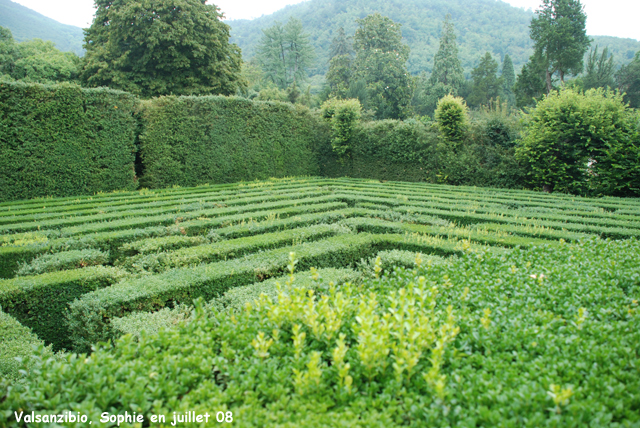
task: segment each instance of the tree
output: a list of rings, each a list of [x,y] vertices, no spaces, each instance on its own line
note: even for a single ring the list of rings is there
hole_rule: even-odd
[[[351,83],[353,73],[352,66],[352,58],[348,55],[339,55],[333,57],[330,61],[330,65],[327,73],[325,77],[330,88],[330,95],[339,99],[347,98],[347,94]]]
[[[590,40],[587,36],[585,27],[586,15],[579,0],[543,0],[543,7],[536,11],[536,16],[532,20],[530,26],[530,35],[535,44],[534,48],[535,54],[544,60],[547,94],[552,91],[552,77],[555,73],[559,74],[561,84],[564,85],[564,74],[576,75],[582,71],[584,55],[590,44]]]
[[[368,98],[368,107],[374,109],[376,118],[381,119],[389,118],[396,119],[402,119],[408,116],[411,110],[410,103],[413,91],[413,80],[409,74],[406,65],[409,55],[409,49],[402,41],[400,25],[377,13],[358,20],[359,27],[356,31],[355,38],[356,57],[355,62],[355,71],[356,79],[361,79],[366,83]]]
[[[602,54],[598,57],[598,46],[596,45],[595,49],[592,49],[588,57],[583,84],[584,89],[599,88],[599,87],[606,88],[606,87],[613,88],[615,84],[614,79],[614,68],[613,55],[610,55],[606,46],[603,50]]]
[[[15,59],[16,53],[16,49],[14,40],[11,31],[8,29],[0,26],[0,77],[6,76],[7,77],[9,76],[13,68],[13,64]]]
[[[458,57],[458,51],[453,23],[451,21],[451,16],[447,15],[443,24],[438,53],[434,57],[434,63],[432,72],[424,87],[420,91],[419,102],[423,104],[419,109],[426,114],[433,114],[439,99],[449,94],[458,95],[460,90],[464,85],[464,79],[463,70]]]
[[[464,80],[463,71],[458,55],[458,51],[453,23],[451,21],[451,16],[447,15],[444,23],[440,42],[439,49],[434,58],[434,67],[429,81],[433,85],[440,83],[446,87],[451,88],[454,94],[460,86]]]
[[[501,76],[503,84],[503,92],[509,105],[514,105],[515,101],[514,88],[516,79],[515,74],[513,63],[510,56],[506,53],[502,63]]]
[[[471,74],[473,79],[473,89],[468,99],[470,106],[478,106],[488,104],[490,100],[498,98],[502,94],[503,80],[497,77],[498,63],[489,52],[487,52],[481,59],[477,67],[473,69]]]
[[[291,17],[285,26],[278,22],[263,31],[263,35],[258,50],[258,57],[266,78],[273,82],[281,89],[287,88],[295,82],[300,83],[306,80],[307,69],[311,64],[314,57],[314,52],[308,39],[308,35],[303,32],[301,21]]]
[[[330,59],[331,59],[337,56],[347,55],[347,56],[351,57],[353,53],[352,41],[352,37],[347,37],[344,28],[340,27],[338,30],[338,34],[334,38],[331,43],[330,50]]]
[[[634,59],[629,64],[622,66],[616,75],[616,80],[618,87],[621,92],[625,93],[624,98],[626,102],[628,102],[631,107],[636,108],[640,108],[640,51],[636,52]]]
[[[447,95],[439,100],[435,112],[435,116],[438,128],[447,141],[455,145],[459,145],[463,141],[468,123],[467,114],[467,106],[462,98],[451,95]]]
[[[532,111],[526,123],[525,131],[517,149],[517,157],[530,168],[529,177],[533,187],[547,187],[554,190],[584,195],[588,194],[625,196],[640,195],[640,134],[638,130],[636,113],[626,106],[620,94],[598,88],[581,92],[568,89],[553,92],[541,100]]]
[[[85,32],[85,65],[80,78],[89,86],[107,86],[128,91],[144,97],[172,94],[180,95],[199,94],[233,94],[245,85],[241,79],[241,50],[234,44],[229,44],[229,26],[220,21],[222,15],[216,5],[206,5],[204,0],[134,0],[130,1],[108,0],[94,0],[97,10],[92,24]]]
[[[534,53],[523,67],[518,77],[514,86],[514,92],[516,100],[516,105],[520,108],[534,105],[537,100],[541,99],[546,92],[546,67],[543,59],[538,55]]]
[[[10,30],[0,27],[0,78],[11,80],[18,80],[26,82],[49,84],[63,82],[76,82],[80,68],[80,58],[72,52],[62,52],[55,48],[54,42],[33,39],[20,43],[15,43]]]

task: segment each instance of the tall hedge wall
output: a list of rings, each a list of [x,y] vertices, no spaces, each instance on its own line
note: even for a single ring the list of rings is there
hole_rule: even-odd
[[[138,101],[132,94],[106,89],[85,89],[72,85],[46,85],[0,82],[0,190],[0,201],[47,196],[69,196],[116,190],[134,190],[137,186],[134,173],[136,122],[134,115]]]
[[[409,119],[405,121],[389,120],[362,122],[356,126],[350,144],[350,156],[340,160],[333,151],[330,144],[319,140],[318,157],[322,175],[330,177],[348,176],[358,178],[436,183],[490,187],[517,188],[524,186],[524,171],[515,158],[514,137],[505,142],[493,135],[491,123],[485,121],[474,123],[467,131],[464,142],[457,147],[447,142],[432,124]]]
[[[317,121],[307,108],[276,102],[256,102],[240,98],[215,96],[187,97],[168,96],[143,102],[143,119],[145,127],[140,138],[143,170],[141,186],[156,188],[174,185],[191,186],[206,183],[220,183],[298,175],[318,175],[319,169],[313,150],[317,137],[314,127]]]

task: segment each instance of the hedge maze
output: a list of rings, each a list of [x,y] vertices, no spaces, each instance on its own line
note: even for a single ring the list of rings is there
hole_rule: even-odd
[[[624,391],[640,391],[640,305],[640,200],[609,198],[590,199],[556,194],[345,178],[333,179],[303,177],[161,190],[107,193],[81,197],[36,199],[0,204],[0,375],[22,387],[8,391],[0,411],[18,408],[64,409],[72,402],[96,419],[106,406],[115,411],[136,403],[136,412],[175,411],[175,394],[186,394],[181,406],[205,406],[208,400],[191,391],[216,391],[216,403],[224,403],[247,426],[263,426],[275,416],[253,400],[287,404],[278,420],[286,420],[298,405],[299,421],[321,421],[324,413],[309,403],[326,400],[325,406],[358,426],[379,419],[387,426],[397,417],[433,426],[491,425],[499,421],[507,426],[540,426],[553,419],[575,427],[587,420],[638,422],[639,394]],[[402,394],[415,406],[388,407],[375,396]],[[282,286],[289,283],[295,266],[295,284],[310,294],[282,297]],[[136,367],[136,377],[152,380],[153,389],[134,384],[119,367]],[[396,317],[423,317],[398,326],[381,315],[386,307]],[[40,364],[31,386],[19,380],[31,364]],[[118,393],[105,395],[99,376],[106,376]],[[444,417],[439,403],[465,403]],[[173,376],[174,364],[184,366],[189,378]],[[28,360],[39,344],[38,363]],[[73,356],[72,352],[92,354],[87,360]],[[411,333],[411,328],[426,328],[425,333]],[[493,386],[511,398],[502,400]],[[481,417],[474,409],[488,405]]]
[[[55,350],[89,351],[94,343],[115,338],[120,334],[112,321],[138,314],[191,304],[198,296],[210,301],[234,289],[285,274],[290,251],[299,259],[297,268],[354,269],[382,253],[384,262],[395,251],[392,263],[412,267],[416,252],[434,256],[434,261],[481,247],[500,253],[517,246],[556,245],[561,241],[575,241],[592,236],[620,239],[640,236],[640,202],[632,199],[590,199],[507,190],[495,190],[348,179],[307,179],[275,179],[270,181],[97,195],[92,197],[35,200],[0,204],[0,241],[0,305],[3,311],[30,329]]]

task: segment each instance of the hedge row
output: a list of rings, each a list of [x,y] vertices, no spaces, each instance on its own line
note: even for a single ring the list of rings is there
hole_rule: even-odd
[[[83,195],[118,190],[135,190],[138,186],[134,164],[138,149],[143,163],[136,165],[141,184],[150,187],[188,186],[206,183],[223,183],[288,176],[318,175],[319,169],[314,149],[318,140],[317,122],[308,109],[277,102],[256,102],[234,97],[163,97],[141,102],[132,94],[106,89],[83,89],[74,85],[46,85],[15,83],[0,83],[0,188],[6,189],[0,196],[0,201],[49,196]]]
[[[141,154],[144,170],[141,184],[150,187],[167,187],[172,185],[191,186],[207,182],[224,183],[273,177],[318,175],[319,170],[313,151],[317,136],[312,125],[314,121],[308,109],[283,103],[250,101],[242,98],[214,96],[194,97],[179,97],[169,96],[143,102],[143,114],[144,130],[141,135]]]
[[[0,246],[0,278],[9,278],[15,275],[21,264],[29,261],[38,255],[46,252],[97,248],[103,251],[109,251],[112,261],[124,255],[129,250],[119,248],[124,244],[145,238],[184,234],[191,236],[204,234],[213,228],[229,224],[251,225],[271,216],[283,218],[299,214],[337,210],[346,207],[346,203],[338,202],[321,203],[331,197],[324,197],[299,200],[259,204],[249,207],[250,210],[263,209],[264,211],[249,211],[249,215],[240,208],[241,213],[211,218],[199,218],[176,223],[176,216],[169,215],[135,218],[102,223],[94,223],[63,229],[62,232],[70,236],[51,240],[45,239],[41,242],[36,239],[30,239],[36,243],[26,245]],[[239,210],[229,208],[226,212],[236,212]],[[199,217],[197,214],[190,217]],[[223,214],[222,210],[217,214]]]
[[[6,280],[0,280],[0,306],[2,310],[16,318],[23,325],[29,328],[48,344],[52,342],[54,350],[71,349],[70,335],[66,325],[65,318],[68,311],[68,304],[83,295],[99,288],[107,287],[115,283],[125,276],[124,272],[116,268],[98,266],[81,269],[48,273],[36,276],[22,277]]]
[[[14,318],[0,310],[0,342],[2,345],[0,348],[0,378],[7,378],[10,382],[14,382],[18,380],[22,377],[19,371],[21,368],[21,363],[15,358],[22,358],[23,362],[27,363],[34,353],[34,347],[44,346],[44,342],[31,332],[31,330],[21,324]],[[54,355],[49,346],[39,353],[40,358],[48,358]]]
[[[179,323],[191,318],[193,307],[189,305],[181,305],[174,308],[164,308],[155,312],[137,312],[124,317],[111,320],[111,329],[114,338],[126,334],[131,334],[136,337],[141,337],[143,331],[149,334],[156,334],[160,329],[175,328]],[[271,298],[277,297],[278,284],[284,287],[289,279],[289,275],[278,278],[274,278],[244,286],[232,288],[222,296],[214,299],[207,303],[206,308],[217,310],[244,310],[246,305],[259,299],[262,293]],[[295,273],[296,286],[300,286],[317,291],[326,291],[330,283],[339,284],[356,281],[360,278],[360,274],[354,270],[348,269],[325,268],[316,270],[317,280],[314,280],[310,271]]]
[[[128,93],[106,89],[84,89],[71,85],[48,86],[32,84],[2,82],[0,86],[0,190],[0,201],[5,201],[46,196],[63,196],[122,190],[134,190],[137,186],[134,170],[136,132],[138,124],[134,116],[137,107],[137,98]]]
[[[109,325],[111,319],[140,311],[155,311],[167,306],[189,303],[200,296],[207,300],[223,295],[229,289],[283,273],[289,261],[289,252],[294,251],[299,261],[297,269],[307,269],[311,267],[349,267],[381,250],[390,249],[400,249],[441,255],[462,254],[464,249],[460,242],[399,235],[348,234],[336,236],[309,244],[296,245],[262,252],[235,259],[189,268],[174,269],[157,275],[126,280],[116,285],[86,294],[72,304],[69,316],[69,325],[76,352],[88,351],[92,344],[113,337]],[[469,248],[481,248],[472,244]]]

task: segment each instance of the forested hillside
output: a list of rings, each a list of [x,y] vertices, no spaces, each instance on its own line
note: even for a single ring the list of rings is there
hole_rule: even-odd
[[[0,0],[0,26],[10,29],[14,39],[19,42],[37,38],[54,42],[57,48],[62,51],[71,51],[79,55],[83,54],[82,46],[84,37],[82,29],[78,27],[62,24],[21,5],[8,0]]]
[[[407,67],[413,75],[425,71],[430,72],[433,66],[433,58],[438,48],[442,22],[447,14],[451,14],[456,32],[460,60],[467,75],[478,63],[481,55],[488,50],[500,58],[509,53],[517,73],[531,55],[533,44],[529,36],[529,24],[534,12],[514,7],[500,1],[488,0],[312,0],[295,5],[288,6],[270,15],[251,20],[240,20],[226,21],[231,27],[231,42],[240,45],[245,61],[256,55],[256,47],[262,36],[262,30],[271,26],[277,21],[285,23],[291,16],[301,20],[305,31],[309,33],[316,55],[315,63],[309,71],[310,75],[325,74],[328,66],[330,44],[340,27],[344,27],[347,35],[353,35],[357,26],[356,19],[361,19],[376,11],[401,24],[403,37],[411,50]],[[640,48],[640,42],[632,39],[623,39],[612,37],[594,37],[594,43],[601,47],[608,46],[618,64],[627,63]]]

